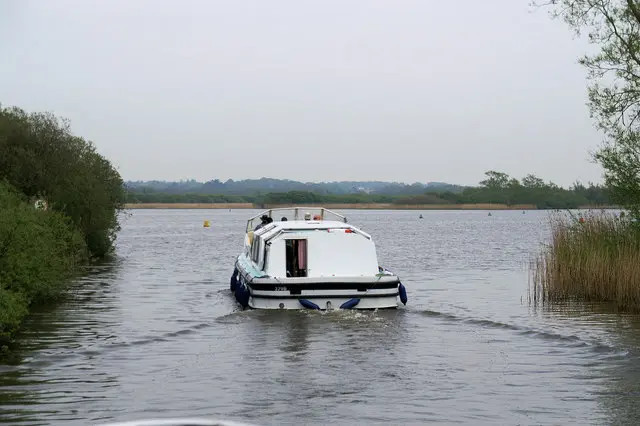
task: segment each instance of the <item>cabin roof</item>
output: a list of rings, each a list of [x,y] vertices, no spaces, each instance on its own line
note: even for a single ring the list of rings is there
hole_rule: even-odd
[[[273,222],[276,226],[282,229],[314,229],[343,228],[352,228],[352,226],[343,222],[336,221],[330,220],[311,220],[307,221],[303,220],[293,220],[291,221],[281,221]]]
[[[336,229],[349,229],[356,233],[360,234],[366,238],[371,239],[370,235],[354,226],[341,221],[327,220],[294,220],[290,221],[283,221],[273,222],[255,231],[255,235],[259,235],[263,238],[270,239],[284,232],[306,231]]]
[[[312,230],[315,229],[356,229],[351,225],[343,222],[330,220],[292,220],[290,221],[275,221],[260,228],[253,232],[257,235],[266,234],[278,231]]]

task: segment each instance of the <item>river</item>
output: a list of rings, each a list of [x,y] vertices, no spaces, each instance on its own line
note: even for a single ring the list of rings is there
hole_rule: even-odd
[[[373,312],[241,311],[228,291],[234,258],[241,249],[248,210],[135,210],[123,219],[115,260],[92,267],[75,286],[73,297],[55,308],[36,312],[27,320],[11,364],[0,366],[0,424],[83,425],[155,417],[212,417],[264,425],[294,424],[521,424],[640,424],[640,318],[593,307],[532,308],[526,301],[528,261],[548,236],[547,211],[495,211],[426,211],[422,220],[414,211],[344,211],[350,221],[373,235],[381,264],[400,275],[408,291],[409,304],[396,310]],[[211,220],[211,228],[203,228],[204,219]]]

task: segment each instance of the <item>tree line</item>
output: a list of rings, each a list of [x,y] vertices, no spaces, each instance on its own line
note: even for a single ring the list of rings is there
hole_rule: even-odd
[[[475,187],[466,187],[455,191],[427,190],[415,195],[373,194],[360,193],[346,194],[330,194],[308,191],[269,192],[264,194],[238,195],[204,194],[194,192],[179,194],[154,191],[147,188],[139,190],[129,188],[125,197],[128,203],[250,203],[259,205],[266,204],[353,204],[390,203],[401,205],[494,204],[515,205],[527,204],[550,209],[575,208],[587,205],[596,206],[606,206],[610,204],[608,190],[602,186],[590,183],[586,186],[577,182],[567,189],[530,174],[519,180],[501,172],[488,171],[484,180]]]
[[[89,260],[106,257],[113,248],[118,228],[118,213],[125,199],[124,183],[117,171],[108,160],[98,153],[93,143],[73,134],[69,122],[50,113],[29,113],[17,107],[4,107],[0,106],[0,338],[6,338],[13,333],[32,304],[48,302],[62,295],[71,277]]]
[[[287,179],[264,178],[237,180],[229,179],[223,182],[217,178],[206,182],[199,182],[193,179],[176,182],[160,181],[129,181],[125,183],[128,188],[136,192],[151,191],[172,194],[185,194],[189,193],[215,195],[237,195],[250,196],[260,193],[266,193],[271,192],[284,193],[292,191],[299,191],[326,194],[352,194],[357,193],[395,195],[416,195],[428,191],[445,192],[443,191],[459,192],[463,187],[459,185],[450,184],[442,182],[435,182],[406,184],[397,182],[371,181],[304,182]]]

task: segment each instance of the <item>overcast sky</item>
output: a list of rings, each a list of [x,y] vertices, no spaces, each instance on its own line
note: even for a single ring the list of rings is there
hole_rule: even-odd
[[[602,141],[587,113],[585,72],[576,61],[590,46],[575,37],[561,21],[551,20],[544,9],[532,13],[527,0],[385,0],[333,0],[315,1],[293,0],[166,1],[154,0],[0,0],[0,104],[16,105],[30,111],[50,111],[70,119],[75,133],[94,141],[100,151],[114,163],[126,180],[235,179],[270,177],[309,181],[348,180],[440,181],[475,185],[489,169],[501,170],[519,178],[530,172],[564,186],[576,181],[601,181],[601,167],[590,162],[590,154]]]

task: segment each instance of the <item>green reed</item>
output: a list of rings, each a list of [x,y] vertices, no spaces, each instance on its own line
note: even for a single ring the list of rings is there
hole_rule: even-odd
[[[554,215],[550,217],[551,233],[551,241],[531,263],[531,276],[529,297],[532,304],[551,304],[575,301],[588,302],[606,302],[614,304],[621,310],[640,312],[640,224],[611,213],[599,212],[590,212],[583,216],[577,217],[573,215]]]

